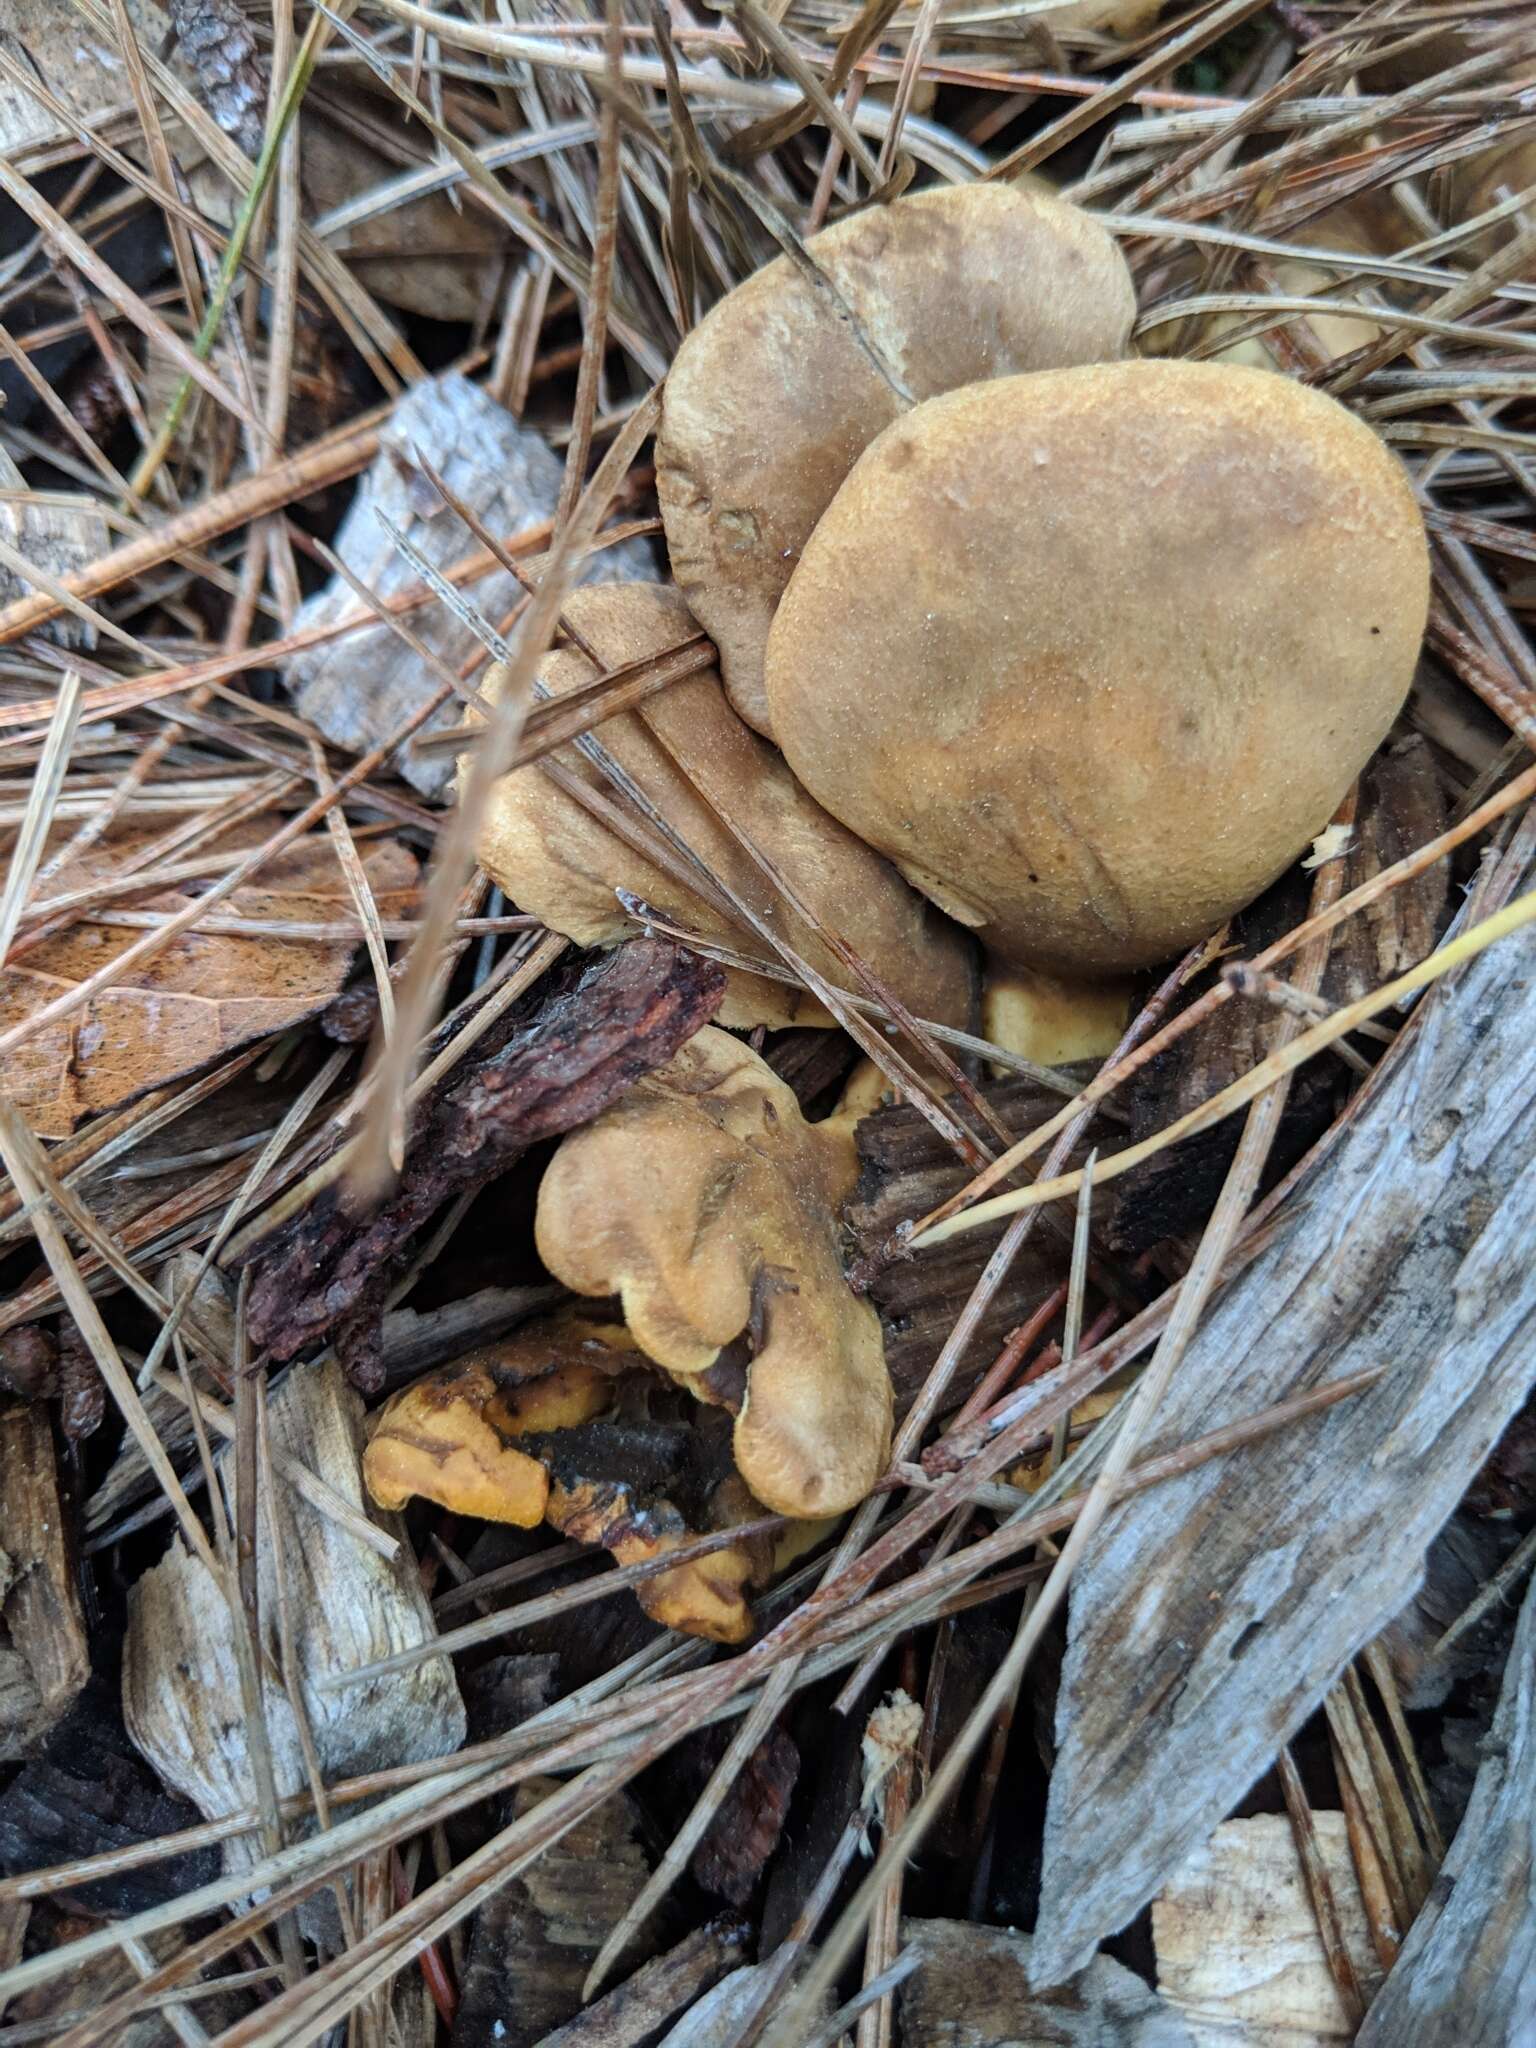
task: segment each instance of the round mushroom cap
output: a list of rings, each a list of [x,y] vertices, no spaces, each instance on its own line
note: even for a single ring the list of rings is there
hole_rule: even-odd
[[[761,671],[769,623],[807,538],[865,446],[912,403],[978,380],[1124,355],[1136,307],[1129,271],[1113,239],[1083,212],[1034,187],[981,183],[929,190],[868,209],[811,237],[805,247],[827,283],[813,285],[787,256],[776,260],[728,294],[686,338],[669,373],[656,449],[657,487],[675,579],[717,646],[729,700],[750,724],[773,735]]]
[[[1275,878],[1322,828],[1400,710],[1412,678],[1429,602],[1427,543],[1407,475],[1378,439],[1335,401],[1277,374],[1229,366],[1149,361],[1078,368],[980,385],[932,400],[883,433],[861,460],[814,533],[772,628],[766,668],[770,699],[792,768],[825,805],[1006,959],[1069,973],[1103,973],[1156,963],[1213,930]]]
[[[872,967],[919,1018],[964,1028],[972,1010],[973,960],[969,943],[882,858],[831,817],[800,787],[780,754],[735,716],[712,667],[681,679],[595,728],[594,736],[722,885],[785,935],[802,957],[835,986],[848,987],[852,974],[808,925],[785,907],[771,883],[717,813],[717,809],[772,861],[810,908]],[[514,903],[583,946],[609,945],[633,936],[636,928],[614,893],[619,886],[700,935],[766,959],[769,945],[583,809],[534,762],[499,782],[479,838],[478,860]],[[626,583],[579,588],[566,599],[565,616],[604,662],[614,669],[649,659],[696,638],[698,629],[678,591],[660,586]],[[820,1004],[795,987],[732,969],[718,1021],[735,1028],[831,1024]],[[570,644],[549,654],[539,675],[556,697],[590,682],[600,671]],[[596,769],[567,745],[555,757],[585,783],[620,802]]]

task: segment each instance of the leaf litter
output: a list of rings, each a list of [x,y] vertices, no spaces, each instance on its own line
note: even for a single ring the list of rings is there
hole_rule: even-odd
[[[1432,1882],[1443,1857],[1462,1900],[1505,1896],[1531,1689],[1497,1622],[1529,1569],[1536,1496],[1522,1452],[1536,1304],[1508,1258],[1528,1137],[1532,745],[1529,156],[1518,152],[1536,51],[1519,9],[1232,1],[1194,8],[530,9],[488,20],[386,0],[342,8],[69,0],[67,28],[0,21],[1,415],[0,813],[13,837],[0,927],[5,1377],[0,1711],[29,1805],[0,1790],[0,2038],[117,2042],[162,2012],[179,2037],[288,2048],[347,2021],[359,2043],[486,2039],[503,1973],[532,1968],[553,2000],[530,2040],[921,2043],[982,2022],[1020,2037],[1149,2040],[1268,2022],[1231,1989],[1258,1952],[1235,1904],[1280,1870],[1318,2038],[1438,2037],[1457,1927]],[[554,1303],[531,1234],[547,1139],[586,1124],[706,1016],[720,956],[806,977],[738,900],[730,949],[664,926],[604,964],[539,931],[473,867],[474,816],[496,769],[574,737],[611,821],[666,839],[612,775],[600,720],[691,670],[605,675],[555,728],[536,671],[592,549],[651,530],[653,387],[706,307],[811,227],[911,181],[1042,172],[1118,235],[1138,285],[1142,346],[1196,357],[1247,350],[1346,399],[1403,455],[1434,541],[1432,629],[1401,732],[1420,782],[1386,799],[1370,778],[1284,895],[1145,997],[1129,1040],[1100,1072],[999,1082],[951,1030],[971,1095],[942,1097],[923,1025],[890,1010],[878,958],[811,987],[911,1099],[864,1115],[853,1265],[900,1364],[896,1447],[872,1499],[755,1597],[754,1637],[730,1653],[657,1628],[582,1546],[421,1509],[387,1529],[357,1492],[355,1426],[291,1434],[286,1417],[317,1386],[354,1418],[337,1353],[369,1384],[459,1356]],[[129,1610],[180,1568],[210,1604],[186,1645],[220,1666],[206,1685],[135,1649],[138,1709],[212,1714],[236,1769],[197,1819],[111,1764],[95,1822],[56,1829],[65,1717],[88,1710],[110,1757]],[[413,471],[390,437],[435,374],[464,381],[504,432],[552,451],[538,505],[507,504],[471,445]],[[538,1653],[552,1678],[414,1748],[388,1727],[391,1698]],[[326,555],[371,463],[401,485],[409,526],[333,581]],[[412,1624],[342,1658],[325,1624],[352,1573],[395,1577]],[[458,813],[428,802],[480,702],[492,653],[514,665]],[[1482,1919],[1490,2026],[1516,2012],[1529,1913]],[[855,1759],[897,1700],[904,1746],[870,1822]],[[680,998],[668,1016],[597,993],[649,959]],[[345,725],[293,691],[305,664],[346,679]],[[1199,1859],[1231,1859],[1230,1928],[1211,1921]],[[789,1084],[826,1085],[783,1033],[761,1047]],[[365,1696],[384,1731],[343,1754],[326,1746]],[[1415,1150],[1394,1188],[1371,1178],[1395,1119]],[[1469,1401],[1443,1366],[1473,1343],[1495,1347]],[[1217,1095],[1237,1120],[1175,1143],[1181,1117]],[[1171,1705],[1194,1688],[1220,1724],[1194,1740]],[[1305,1571],[1270,1556],[1288,1514]]]

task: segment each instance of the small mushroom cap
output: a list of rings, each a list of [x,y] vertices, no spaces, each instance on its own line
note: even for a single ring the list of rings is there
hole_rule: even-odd
[[[570,1319],[551,1319],[530,1325],[502,1344],[470,1355],[424,1376],[391,1398],[379,1412],[362,1464],[370,1496],[382,1508],[396,1512],[418,1495],[464,1515],[526,1527],[535,1527],[544,1519],[549,1485],[544,1465],[518,1448],[515,1440],[531,1433],[568,1428],[604,1412],[613,1401],[614,1371],[624,1360],[603,1356],[616,1348],[613,1330]]]
[[[783,932],[807,961],[837,986],[847,987],[850,973],[802,921],[783,907],[774,888],[699,792],[707,791],[742,831],[770,857],[824,921],[884,976],[918,1017],[963,1027],[971,1006],[971,965],[967,943],[891,866],[824,811],[798,784],[779,753],[746,727],[727,703],[714,669],[672,683],[631,712],[604,721],[595,736],[721,882]],[[500,781],[480,836],[478,859],[514,902],[583,946],[616,943],[635,934],[614,890],[621,886],[694,931],[746,951],[766,954],[767,946],[605,827],[532,763]],[[565,615],[611,668],[642,661],[687,642],[698,630],[678,591],[660,586],[625,583],[581,588],[566,599]],[[787,984],[732,971],[719,1019],[732,1028],[831,1023],[820,1004]],[[582,652],[568,645],[547,657],[540,674],[556,697],[589,681],[597,672]],[[573,773],[611,796],[595,770],[569,746],[557,756]]]
[[[1065,973],[1107,973],[1153,964],[1207,934],[1269,884],[1321,829],[1399,711],[1411,681],[1428,608],[1428,554],[1409,480],[1379,439],[1335,401],[1277,374],[1227,366],[1151,361],[1076,368],[975,386],[929,401],[888,430],[867,450],[809,542],[769,637],[768,687],[791,766],[818,798],[1004,958]]]
[[[717,644],[729,699],[750,725],[774,734],[763,682],[764,649],[770,621],[805,542],[864,447],[908,404],[980,379],[1121,356],[1128,348],[1136,301],[1128,270],[1112,238],[1083,212],[1033,187],[978,183],[926,191],[865,210],[811,238],[805,247],[834,290],[816,288],[787,256],[778,258],[727,295],[685,339],[669,372],[656,451],[657,485],[674,575],[696,616]],[[853,333],[843,308],[851,308],[868,346]]]
[[[805,1124],[793,1093],[748,1046],[708,1026],[608,1112],[563,1140],[540,1185],[535,1229],[539,1253],[556,1277],[582,1295],[620,1295],[629,1332],[649,1357],[676,1375],[702,1375],[732,1341],[749,1332],[753,1353],[732,1440],[737,1469],[755,1497],[772,1511],[799,1518],[836,1514],[862,1500],[883,1468],[890,1438],[891,1392],[879,1319],[847,1286],[840,1260],[840,1209],[857,1170],[849,1134]]]

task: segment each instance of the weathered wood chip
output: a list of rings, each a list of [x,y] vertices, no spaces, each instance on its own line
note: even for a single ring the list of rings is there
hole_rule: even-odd
[[[1480,956],[1454,984],[1429,997],[1414,1042],[1253,1266],[1217,1301],[1179,1369],[1150,1449],[1165,1449],[1304,1389],[1370,1366],[1391,1368],[1367,1393],[1131,1501],[1110,1517],[1074,1582],[1033,1966],[1039,1982],[1058,1982],[1080,1968],[1103,1937],[1127,1922],[1226,1815],[1355,1654],[1404,1606],[1420,1579],[1425,1551],[1536,1378],[1536,1270],[1528,1252],[1536,1230],[1536,935],[1529,930]]]

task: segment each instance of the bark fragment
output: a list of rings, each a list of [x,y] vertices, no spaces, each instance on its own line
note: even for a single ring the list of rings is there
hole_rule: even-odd
[[[425,1103],[415,1122],[404,1172],[393,1194],[369,1213],[355,1211],[342,1184],[334,1184],[246,1256],[255,1269],[248,1302],[252,1342],[286,1360],[345,1322],[349,1369],[357,1382],[374,1389],[383,1381],[378,1329],[383,1299],[416,1236],[446,1202],[507,1172],[533,1143],[587,1123],[642,1076],[663,1063],[712,1016],[725,987],[721,970],[663,941],[644,938],[587,962],[578,975],[500,1033],[499,1042],[455,1070]]]

